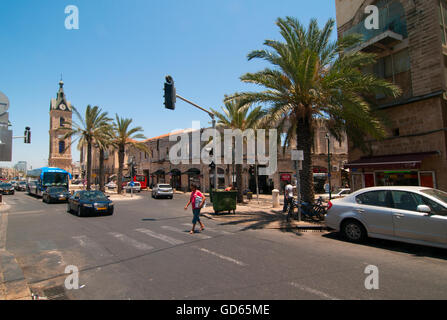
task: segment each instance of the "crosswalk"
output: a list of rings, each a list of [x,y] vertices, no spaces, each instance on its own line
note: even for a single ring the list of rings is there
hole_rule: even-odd
[[[225,235],[232,234],[230,232],[213,228],[207,228],[206,231],[200,233],[198,232],[192,235],[189,232],[191,225],[187,223],[176,226],[168,225],[154,226],[150,229],[148,228],[137,228],[129,230],[125,232],[109,231],[105,231],[103,235],[97,235],[93,236],[85,235],[74,235],[70,237],[73,242],[73,246],[77,247],[99,257],[111,257],[114,247],[120,245],[121,250],[123,247],[142,252],[145,252],[166,247],[166,245],[171,246],[176,246],[194,242],[198,240],[206,240]]]

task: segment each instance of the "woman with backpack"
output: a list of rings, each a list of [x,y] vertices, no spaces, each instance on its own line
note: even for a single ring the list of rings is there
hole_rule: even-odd
[[[195,226],[197,222],[199,223],[201,227],[200,231],[203,231],[205,228],[203,224],[200,219],[200,211],[204,205],[206,199],[204,195],[199,191],[197,185],[193,184],[191,186],[191,194],[190,199],[184,209],[187,210],[188,207],[191,203],[193,212],[192,229],[189,234],[194,234],[195,230]]]

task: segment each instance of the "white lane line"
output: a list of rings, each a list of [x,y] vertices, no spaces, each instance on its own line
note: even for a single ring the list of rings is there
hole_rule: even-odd
[[[140,250],[149,250],[153,249],[153,247],[145,243],[140,242],[127,236],[126,235],[114,232],[109,232],[110,236],[111,235],[122,242],[126,244],[134,247]]]
[[[40,210],[32,210],[30,211],[20,211],[12,213],[15,215],[24,214],[34,214],[41,213],[45,213],[48,211]]]
[[[185,242],[165,235],[156,233],[150,230],[142,228],[139,229],[135,229],[135,231],[140,232],[152,237],[171,244],[174,245],[182,244]]]
[[[82,236],[73,236],[72,238],[82,247],[88,250],[88,251],[92,251],[94,254],[98,254],[100,256],[107,256],[109,257],[113,255],[109,252],[107,252],[105,248],[98,244],[97,243],[86,236],[84,235],[80,235]]]
[[[238,260],[220,254],[209,250],[204,248],[197,248],[201,251],[212,255],[224,260],[231,262],[240,266],[246,266],[248,265]]]
[[[171,231],[188,235],[189,233],[189,231],[182,230],[174,227],[168,226],[162,226],[163,229]],[[212,237],[202,234],[198,233],[194,233],[192,236],[203,239],[209,239]]]
[[[307,292],[318,296],[324,299],[331,300],[341,300],[338,298],[334,297],[330,295],[315,289],[293,282],[292,282],[289,284],[299,289]]]
[[[217,233],[225,234],[228,235],[232,233],[223,230],[219,230],[214,228],[212,228],[205,226],[205,230],[203,231],[211,231]],[[190,223],[183,223],[182,225],[191,227],[193,225]]]

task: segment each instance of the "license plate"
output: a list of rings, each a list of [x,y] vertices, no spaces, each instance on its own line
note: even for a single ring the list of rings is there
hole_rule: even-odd
[[[103,210],[107,210],[107,207],[98,207],[97,210],[99,211]]]
[[[66,198],[64,197],[62,197],[58,199],[62,200],[66,200]]]

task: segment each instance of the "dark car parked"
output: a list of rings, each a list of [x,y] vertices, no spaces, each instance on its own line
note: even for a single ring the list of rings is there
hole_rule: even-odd
[[[114,205],[112,201],[102,192],[93,190],[89,191],[84,190],[75,192],[73,196],[68,199],[67,212],[74,212],[80,217],[90,215],[113,215],[114,209]]]
[[[0,193],[3,195],[14,195],[15,191],[14,186],[12,184],[8,183],[1,183],[0,186]]]
[[[48,187],[42,194],[42,201],[48,203],[63,202],[67,202],[69,198],[71,195],[68,190],[64,187]]]
[[[24,181],[20,181],[16,183],[15,188],[16,191],[26,191],[27,185],[28,184]]]

